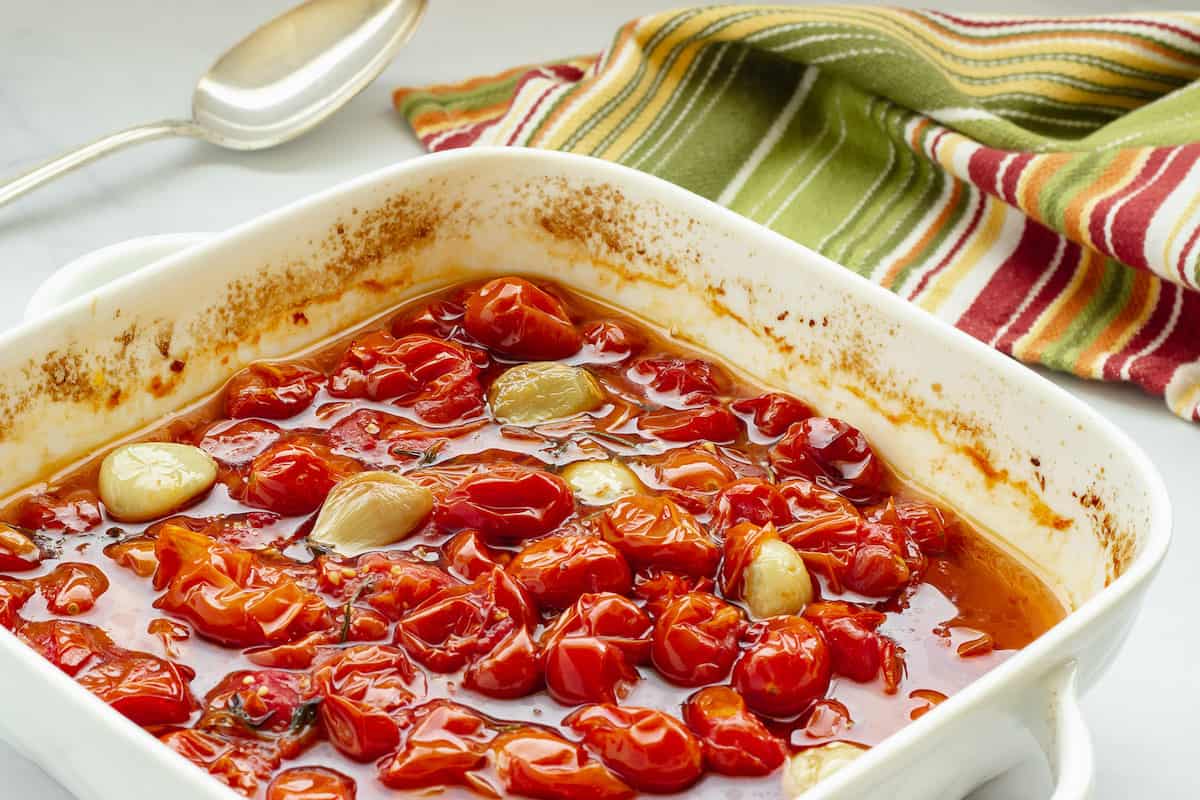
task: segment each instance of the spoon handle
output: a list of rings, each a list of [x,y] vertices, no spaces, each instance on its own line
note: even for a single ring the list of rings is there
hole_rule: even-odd
[[[86,164],[100,157],[135,144],[175,135],[200,136],[200,131],[191,120],[166,120],[134,127],[106,136],[43,164],[11,180],[0,184],[0,206],[49,181]]]

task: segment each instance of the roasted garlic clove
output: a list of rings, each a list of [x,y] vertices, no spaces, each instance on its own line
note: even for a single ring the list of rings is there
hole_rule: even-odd
[[[329,548],[344,556],[353,556],[388,545],[403,539],[418,529],[431,512],[434,500],[430,490],[401,475],[385,471],[369,471],[358,473],[339,482],[326,497],[309,537],[311,541]]]
[[[762,542],[754,558],[745,570],[742,584],[743,598],[753,616],[758,618],[799,613],[813,598],[814,594],[812,582],[803,559],[792,546],[776,538],[769,538]]]
[[[832,742],[827,744],[805,750],[789,758],[783,769],[783,785],[785,796],[792,798],[797,798],[820,782],[846,766],[865,752],[865,748],[844,742]]]
[[[563,469],[561,475],[571,488],[578,501],[586,505],[596,506],[607,505],[622,497],[637,494],[642,491],[642,484],[631,470],[619,461],[611,460],[588,460],[574,462]]]
[[[489,399],[493,413],[499,421],[519,425],[531,425],[561,419],[598,408],[604,403],[604,393],[595,378],[584,369],[555,362],[535,362],[512,367],[497,377],[490,388]]]
[[[196,447],[178,443],[144,442],[122,446],[111,452],[102,462],[99,477],[99,493],[108,513],[118,520],[130,522],[148,521],[177,510],[209,489],[217,478],[217,464],[207,453]]]

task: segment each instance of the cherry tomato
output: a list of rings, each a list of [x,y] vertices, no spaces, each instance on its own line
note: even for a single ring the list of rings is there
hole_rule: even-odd
[[[187,721],[198,705],[188,686],[194,674],[191,669],[146,653],[125,651],[87,669],[77,680],[82,685],[120,713],[139,725],[181,724]]]
[[[732,685],[742,696],[749,707],[759,713],[780,717],[787,717],[799,714],[824,695],[829,686],[831,665],[828,648],[819,631],[808,621],[799,617],[785,616],[768,618],[752,626],[747,634],[748,646],[734,667]]]
[[[712,592],[716,589],[714,581],[707,577],[690,576],[668,571],[651,570],[638,574],[635,578],[633,593],[645,602],[645,610],[657,618],[662,614],[666,606],[676,597],[692,592]]]
[[[40,548],[24,533],[10,526],[0,523],[0,572],[18,572],[31,570],[35,568],[41,563],[42,557]]]
[[[723,557],[720,574],[721,588],[726,597],[740,599],[744,596],[742,583],[745,570],[757,556],[762,544],[771,539],[778,539],[779,535],[773,525],[758,526],[751,522],[741,522],[727,532],[723,550]]]
[[[100,660],[108,657],[119,650],[109,636],[97,626],[73,621],[54,619],[25,623],[18,628],[17,634],[20,639],[69,676],[73,676]]]
[[[225,738],[193,729],[176,730],[162,736],[160,740],[169,748],[208,772],[221,782],[246,796],[254,796],[261,781],[268,779],[280,765],[282,758],[273,744],[248,740],[230,741]]]
[[[454,536],[441,546],[444,559],[451,573],[459,577],[470,581],[498,566],[503,566],[505,555],[490,548],[476,531],[464,530]]]
[[[299,670],[309,668],[316,659],[319,650],[326,646],[355,642],[379,641],[390,635],[390,623],[387,617],[374,610],[348,604],[337,613],[338,618],[332,626],[324,630],[307,634],[281,645],[249,649],[243,652],[248,661],[259,666],[270,668]]]
[[[484,421],[477,421],[451,427],[430,428],[400,416],[374,409],[359,409],[340,420],[329,429],[328,436],[335,453],[347,455],[377,467],[396,465],[426,465],[437,459],[441,450],[454,440],[478,430]]]
[[[859,513],[854,505],[842,496],[805,478],[789,478],[779,483],[779,489],[789,505],[793,519],[799,521],[818,516],[838,512],[857,517]]]
[[[275,424],[259,420],[244,420],[236,421],[222,420],[208,427],[197,445],[222,465],[228,467],[237,467],[249,463],[279,440],[283,435],[283,431]]]
[[[433,515],[434,523],[448,533],[470,528],[476,530],[488,541],[511,541],[539,536],[554,529],[574,512],[574,499],[570,488],[562,478],[544,471],[513,465],[502,465],[468,477],[436,503]]]
[[[99,525],[102,519],[98,499],[94,493],[84,488],[63,493],[53,492],[40,494],[30,498],[21,505],[16,522],[21,527],[32,530],[42,530],[59,531],[67,533],[82,533]]]
[[[790,425],[813,416],[813,410],[797,398],[785,394],[770,392],[751,398],[743,398],[731,404],[733,410],[750,421],[764,438],[773,439],[783,435]]]
[[[289,768],[277,774],[266,789],[266,800],[356,800],[356,785],[353,779],[334,770],[322,767],[306,767]]]
[[[15,630],[21,622],[18,613],[32,596],[36,593],[35,583],[15,579],[0,577],[0,626],[10,630]]]
[[[325,378],[321,373],[300,364],[261,362],[249,366],[233,376],[225,388],[225,403],[226,415],[232,418],[262,417],[272,419],[283,419],[294,416],[309,407]]]
[[[204,535],[179,526],[167,525],[160,531],[156,544],[157,569],[154,578],[155,588],[167,590],[155,603],[155,607],[187,619],[201,635],[218,642],[242,647],[288,641],[307,633],[326,629],[332,623],[332,615],[322,599],[282,571],[266,569],[258,557],[248,551],[215,541]]]
[[[652,624],[646,613],[628,598],[612,593],[583,594],[572,606],[561,613],[542,634],[541,646],[547,650],[560,639],[572,637],[591,637],[601,639],[615,646],[624,653],[630,664],[642,663],[648,659]]]
[[[737,477],[733,470],[716,455],[703,449],[694,447],[671,450],[655,465],[655,473],[659,482],[667,487],[679,490],[712,493],[735,481]]]
[[[318,560],[318,574],[320,589],[339,598],[361,600],[391,620],[398,620],[411,610],[441,590],[457,584],[452,577],[436,566],[419,561],[409,554],[402,552],[366,553],[350,563],[326,558]]]
[[[464,323],[467,332],[477,340],[499,354],[523,360],[553,360],[571,356],[580,349],[582,338],[558,298],[522,278],[506,277],[489,281],[467,299]]]
[[[771,524],[782,525],[791,522],[792,517],[787,501],[776,486],[756,478],[743,478],[732,482],[720,491],[714,503],[712,529],[722,532],[741,522],[749,522],[759,526]]]
[[[602,638],[587,636],[571,636],[555,640],[545,651],[545,672],[547,689],[552,698],[565,705],[571,706],[591,702],[615,702],[627,694],[629,686],[638,680],[638,673],[619,646]]]
[[[936,555],[944,553],[947,549],[946,521],[941,511],[931,504],[916,502],[895,504],[894,510],[900,522],[905,528],[909,536],[919,547],[921,551],[928,555]]]
[[[695,592],[676,597],[667,603],[655,626],[651,655],[654,666],[669,681],[681,686],[698,686],[722,680],[729,672],[738,654],[738,642],[744,623],[742,614],[738,609],[711,594]]]
[[[704,441],[718,443],[726,443],[734,441],[740,433],[741,428],[739,419],[724,406],[714,403],[677,411],[665,409],[649,412],[638,418],[638,429],[667,441],[681,442]]]
[[[299,706],[315,697],[311,680],[307,675],[277,670],[246,671],[240,670],[226,675],[205,697],[204,727],[214,729],[219,728],[234,735],[255,738],[268,733],[285,733],[292,727]]]
[[[588,361],[595,363],[617,363],[640,351],[645,345],[644,339],[636,332],[619,322],[611,320],[599,320],[586,324],[582,330],[584,345],[588,353]]]
[[[356,645],[337,652],[314,672],[313,680],[322,699],[319,713],[328,738],[338,751],[355,761],[371,761],[395,750],[399,743],[400,728],[393,715],[426,693],[425,676],[416,670],[403,651],[386,645]]]
[[[671,408],[680,409],[711,403],[720,391],[725,379],[711,363],[697,359],[669,356],[641,357],[630,368],[629,375],[632,380],[648,387],[647,396],[654,402]]]
[[[582,736],[583,744],[632,787],[640,791],[666,793],[681,791],[696,782],[702,774],[702,750],[699,742],[680,721],[658,710],[602,704],[586,706],[575,711],[564,720],[563,724]]]
[[[334,485],[342,478],[360,469],[356,463],[347,458],[335,455],[326,447],[318,443],[297,440],[277,443],[253,459],[241,501],[249,505],[266,509],[287,516],[307,515],[319,508]]]
[[[861,431],[836,418],[812,417],[790,426],[784,436],[770,451],[770,462],[781,475],[805,477],[857,503],[871,502],[880,494],[885,477],[884,470]]]
[[[652,568],[665,569],[696,576],[711,576],[715,570],[720,557],[720,550],[704,531],[694,517],[668,498],[642,495],[621,498],[609,506],[599,518],[599,529],[603,538],[621,552],[635,569]]]
[[[449,701],[438,700],[415,709],[403,746],[391,757],[379,763],[379,780],[387,786],[396,789],[416,789],[451,784],[471,784],[475,772],[486,764],[488,747],[496,736],[496,730],[486,719],[473,710]]]
[[[397,339],[387,332],[375,331],[353,341],[329,380],[329,393],[336,397],[364,397],[374,400],[390,400],[413,409],[421,419],[433,424],[443,425],[480,415],[484,406],[483,390],[478,378],[480,371],[462,345],[423,334],[410,334]]]
[[[522,697],[531,693],[539,687],[542,677],[541,655],[536,646],[528,629],[521,627],[510,632],[489,651],[467,667],[463,679],[464,686],[491,697],[504,698]]]
[[[441,339],[452,339],[457,337],[461,330],[465,309],[460,297],[436,299],[418,313],[394,320],[391,327],[392,334],[397,337],[415,333],[421,333]]]
[[[440,590],[399,621],[396,627],[396,641],[415,659],[436,672],[453,672],[489,653],[513,631],[519,628],[532,629],[538,620],[536,605],[522,586],[499,567],[464,586],[455,585]]]
[[[885,615],[876,611],[856,607],[846,603],[832,602],[811,603],[804,611],[804,616],[813,621],[821,631],[828,645],[833,671],[838,674],[860,682],[871,681],[879,674],[885,653],[885,638],[875,631],[886,619]]]
[[[543,608],[564,608],[570,605],[583,593],[606,592],[625,594],[631,590],[632,580],[629,568],[623,556],[611,545],[596,537],[578,534],[564,534],[539,540],[528,545],[512,559],[507,569],[533,596]]]
[[[72,616],[91,610],[100,596],[104,594],[109,587],[109,581],[103,572],[94,565],[74,562],[64,562],[59,564],[49,573],[37,579],[38,587],[47,604],[47,608],[51,613]]]
[[[603,765],[590,759],[581,747],[547,731],[533,728],[520,728],[497,737],[492,746],[498,775],[506,790],[519,795],[544,800],[572,800],[583,797],[593,800],[625,800],[634,796],[634,792]]]
[[[767,775],[782,765],[788,753],[785,743],[769,732],[763,723],[748,710],[742,697],[730,687],[714,686],[700,690],[684,703],[683,720],[702,741],[705,765],[710,771],[733,776],[756,776]]]
[[[911,577],[911,572],[903,557],[887,544],[871,542],[866,542],[856,548],[842,576],[842,581],[845,586],[861,594],[873,597],[889,597],[908,584]]]

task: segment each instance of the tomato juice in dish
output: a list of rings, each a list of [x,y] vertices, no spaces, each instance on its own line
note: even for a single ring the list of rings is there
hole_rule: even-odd
[[[440,291],[303,357],[254,364],[235,375],[216,398],[8,503],[0,530],[0,623],[109,704],[237,792],[270,800],[428,795],[621,798],[650,793],[715,797],[796,795],[1005,659],[1063,617],[1060,603],[1031,573],[948,511],[923,500],[892,476],[852,422],[822,417],[796,397],[746,384],[722,366],[619,313],[555,287],[504,278]]]

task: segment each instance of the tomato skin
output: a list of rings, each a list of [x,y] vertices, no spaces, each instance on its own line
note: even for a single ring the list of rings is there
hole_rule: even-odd
[[[603,538],[621,552],[635,569],[663,569],[696,576],[712,576],[720,557],[720,550],[704,531],[694,517],[667,497],[638,495],[619,499],[608,507],[599,519],[599,530]]]
[[[319,508],[334,485],[342,478],[360,469],[357,464],[349,459],[334,455],[325,445],[300,441],[284,441],[272,446],[253,460],[241,500],[246,504],[288,516],[308,515]]]
[[[738,640],[744,626],[743,616],[737,608],[711,594],[695,592],[676,597],[667,603],[655,626],[651,654],[652,662],[659,673],[673,683],[684,686],[698,686],[722,680],[729,672],[738,654]]]
[[[655,467],[655,474],[659,482],[670,488],[689,492],[714,493],[736,480],[737,476],[731,468],[717,456],[703,449],[694,447],[671,450],[660,459]]]
[[[917,502],[897,503],[894,509],[899,521],[905,528],[910,538],[915,542],[922,552],[928,555],[938,555],[946,552],[948,544],[945,518],[940,510],[933,505]]]
[[[745,570],[756,557],[763,543],[771,539],[780,538],[773,525],[760,526],[750,522],[741,522],[727,532],[723,550],[723,557],[720,574],[720,583],[723,594],[727,597],[738,599],[743,597],[743,578]]]
[[[334,770],[322,767],[306,767],[287,768],[276,775],[268,786],[266,792],[266,800],[356,800],[356,784],[354,779]]]
[[[644,339],[636,332],[619,322],[612,320],[599,320],[586,324],[582,330],[583,343],[590,352],[589,361],[603,363],[619,363],[643,349],[645,345]]]
[[[471,773],[485,765],[488,747],[496,736],[496,731],[484,717],[471,709],[449,701],[438,700],[417,708],[410,713],[411,722],[401,747],[393,756],[380,762],[378,775],[381,782],[393,789],[416,789],[446,784],[470,784]]]
[[[565,534],[538,540],[528,545],[512,559],[506,568],[533,596],[543,608],[566,608],[585,593],[608,592],[627,594],[632,588],[632,579],[629,567],[624,558],[613,546],[598,538],[579,534]]]
[[[142,726],[185,723],[198,705],[188,686],[194,674],[191,669],[146,653],[126,651],[86,670],[76,681],[132,721]]]
[[[37,544],[25,534],[10,526],[0,523],[0,572],[20,572],[35,569],[42,561],[41,551]]]
[[[582,346],[582,336],[570,319],[560,299],[522,278],[506,277],[492,280],[473,293],[467,300],[464,326],[470,335],[496,353],[527,361],[554,360],[574,355]]]
[[[268,779],[281,763],[281,756],[272,744],[245,740],[233,742],[221,737],[193,729],[171,731],[160,738],[164,745],[208,772],[221,782],[243,795],[252,796],[256,793],[260,781]]]
[[[830,602],[811,603],[804,611],[804,616],[814,622],[824,636],[830,650],[832,667],[835,673],[859,682],[870,682],[880,673],[886,648],[884,638],[875,631],[886,619],[885,614],[869,609],[859,608],[846,603]]]
[[[876,499],[882,490],[885,477],[883,466],[874,454],[864,435],[858,429],[839,419],[824,417],[812,417],[791,425],[781,440],[772,447],[769,455],[772,466],[782,475],[804,477],[857,503],[867,503]]]
[[[16,631],[20,639],[69,676],[73,676],[119,649],[107,634],[100,628],[91,624],[65,620],[54,619],[50,620],[23,623]]]
[[[542,535],[556,528],[574,512],[574,498],[569,486],[562,478],[547,472],[514,465],[502,465],[468,477],[435,504],[433,519],[439,529],[448,532],[470,529],[476,530],[489,542],[515,541]]]
[[[296,363],[281,363],[261,362],[250,365],[232,377],[225,388],[225,410],[228,417],[235,419],[251,417],[261,417],[271,419],[285,419],[296,415],[308,407],[326,378],[320,372]]]
[[[482,574],[504,564],[504,555],[491,549],[476,531],[463,530],[442,545],[442,553],[451,573],[468,581],[472,581]]]
[[[243,647],[289,641],[304,634],[325,629],[332,623],[332,614],[322,599],[282,571],[266,569],[259,558],[248,551],[216,541],[178,525],[167,525],[160,531],[155,547],[158,566],[154,576],[154,588],[166,590],[155,603],[155,607],[187,619],[202,636],[221,643]]]
[[[715,582],[707,577],[695,577],[668,571],[650,570],[638,574],[635,578],[633,593],[645,602],[645,610],[656,618],[660,617],[669,603],[676,597],[692,592],[703,592],[712,593],[715,589]]]
[[[352,760],[367,762],[394,751],[399,743],[400,728],[393,716],[426,693],[424,674],[417,671],[402,650],[385,645],[355,645],[337,652],[314,672],[313,681],[322,699],[319,711],[327,736],[336,749]]]
[[[498,775],[507,791],[540,800],[573,800],[582,796],[592,800],[626,800],[634,796],[633,791],[604,766],[591,760],[582,748],[546,731],[533,728],[521,728],[498,737],[492,746]]]
[[[96,602],[109,588],[109,582],[106,576],[98,567],[87,563],[61,562],[51,572],[37,579],[38,588],[46,601],[48,610],[55,614],[72,616],[89,611],[94,607]]]
[[[632,787],[640,791],[666,793],[681,791],[696,782],[702,775],[702,750],[699,742],[681,722],[659,710],[603,704],[585,706],[568,715],[563,724],[582,736],[583,744]]]
[[[889,597],[907,585],[911,577],[910,569],[901,556],[885,544],[868,542],[861,545],[856,549],[842,577],[845,586],[861,594],[874,597]]]
[[[0,626],[10,630],[16,630],[21,622],[19,612],[27,602],[36,592],[35,586],[32,582],[0,577]]]
[[[415,659],[430,669],[439,672],[453,672],[490,653],[513,631],[520,628],[531,630],[538,620],[537,606],[522,586],[499,567],[468,585],[454,585],[441,590],[419,605],[396,624],[395,641]]]
[[[782,436],[792,424],[814,416],[812,409],[795,397],[780,393],[770,392],[754,397],[741,399],[731,404],[731,409],[749,420],[761,436],[767,439],[774,439]]]
[[[624,651],[617,645],[602,638],[586,636],[569,636],[555,641],[546,649],[544,668],[548,693],[559,703],[569,706],[592,702],[615,702],[626,694],[630,685],[638,680],[638,673],[628,660]]]
[[[683,409],[711,403],[720,391],[724,380],[712,363],[703,360],[670,356],[643,357],[634,362],[628,371],[630,379],[647,387],[648,400],[675,409]]]
[[[638,419],[638,429],[667,441],[678,442],[706,441],[716,443],[728,443],[734,441],[741,431],[740,420],[727,408],[714,402],[706,405],[680,410],[663,409],[646,413]]]
[[[718,494],[713,505],[713,530],[724,531],[740,522],[749,522],[759,526],[771,524],[782,525],[791,522],[791,511],[785,498],[776,486],[756,478],[742,478],[724,487]]]
[[[683,706],[683,719],[689,727],[702,741],[705,766],[711,771],[730,776],[760,776],[769,774],[781,766],[787,758],[788,751],[784,742],[769,732],[760,720],[749,712],[743,698],[732,689],[725,686],[713,686],[701,690],[689,698]]]
[[[252,419],[235,421],[222,420],[208,427],[198,442],[198,446],[225,467],[238,467],[249,463],[283,437],[283,430],[273,423]]]
[[[478,369],[463,345],[418,333],[396,338],[384,331],[375,331],[356,339],[348,348],[329,379],[329,393],[335,397],[350,398],[364,397],[377,401],[390,400],[401,405],[412,407],[419,417],[429,423],[443,425],[478,416],[483,411],[484,399]]]
[[[571,607],[565,610],[546,628],[541,637],[541,647],[547,651],[560,639],[572,637],[592,637],[602,639],[622,651],[631,665],[642,663],[648,659],[651,643],[652,622],[645,612],[630,599],[613,593],[583,594]]]
[[[30,530],[57,531],[67,533],[83,533],[99,525],[102,519],[98,499],[94,493],[86,489],[79,489],[63,493],[53,492],[39,494],[30,498],[21,505],[16,522],[19,526]]]
[[[833,513],[841,513],[855,517],[860,516],[857,508],[846,498],[805,478],[792,477],[779,482],[779,491],[788,504],[793,519],[798,521]]]
[[[768,618],[752,626],[747,634],[748,646],[734,667],[732,685],[742,696],[749,707],[759,713],[779,717],[789,717],[800,713],[825,694],[830,683],[831,663],[828,648],[819,631],[807,620],[793,616]]]

